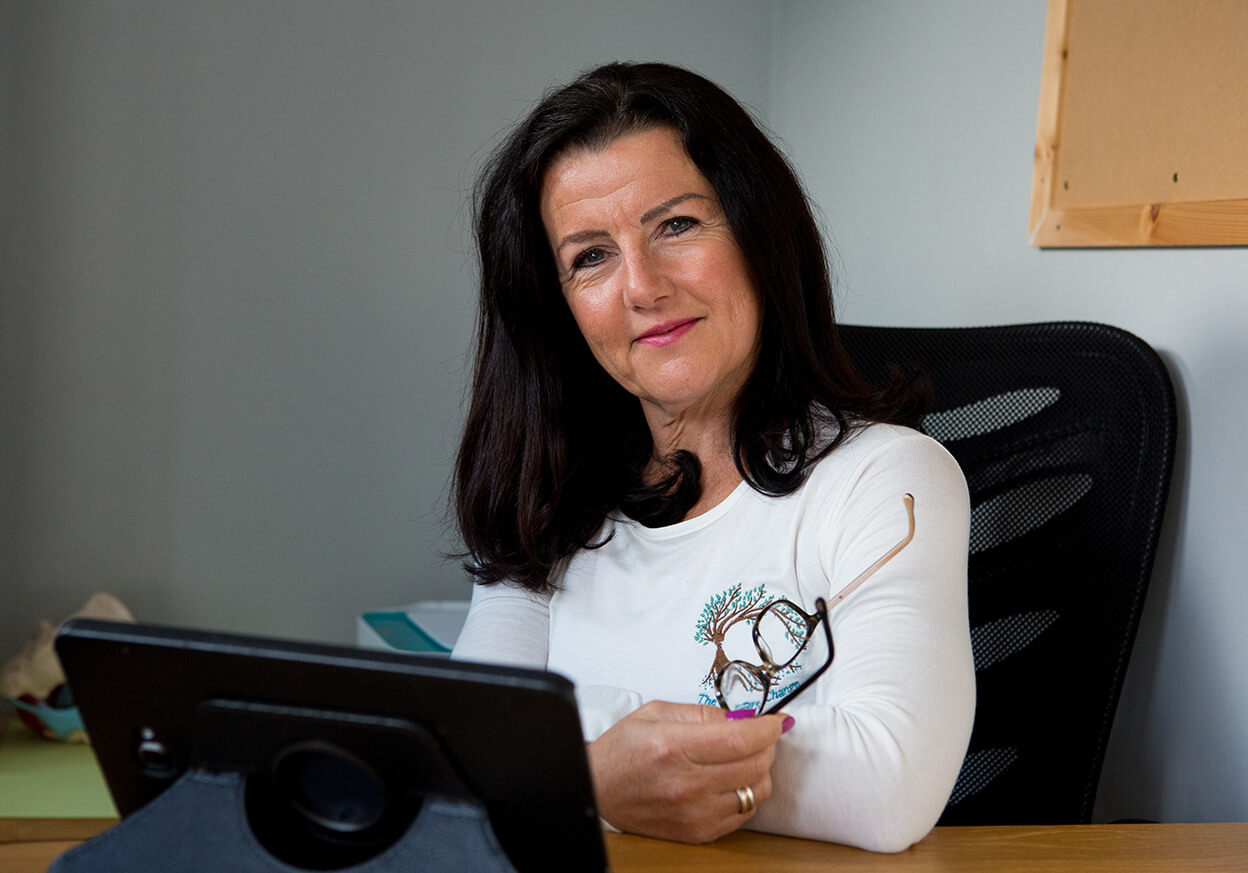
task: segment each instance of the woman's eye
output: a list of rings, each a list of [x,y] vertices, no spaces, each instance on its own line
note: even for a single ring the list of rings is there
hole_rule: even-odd
[[[573,261],[571,267],[572,271],[585,267],[590,267],[602,262],[605,258],[605,252],[599,248],[592,248],[584,251],[577,255]]]
[[[674,235],[678,235],[688,230],[697,224],[696,220],[692,218],[683,217],[676,217],[664,222],[664,226],[667,232]]]

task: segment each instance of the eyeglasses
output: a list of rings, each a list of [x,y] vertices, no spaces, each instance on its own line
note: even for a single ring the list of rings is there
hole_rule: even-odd
[[[834,596],[830,604],[822,598],[815,599],[815,614],[809,614],[787,599],[772,601],[756,616],[752,629],[753,642],[761,664],[737,660],[725,664],[715,677],[716,696],[721,707],[730,712],[753,710],[756,716],[774,713],[811,685],[831,664],[835,651],[827,614],[829,609],[842,601],[895,556],[913,539],[915,528],[912,495],[906,493],[903,497],[909,528],[903,539]],[[764,709],[779,678],[819,639],[813,631],[821,622],[827,651],[820,667],[807,675],[792,689],[782,689],[783,695],[768,709]]]

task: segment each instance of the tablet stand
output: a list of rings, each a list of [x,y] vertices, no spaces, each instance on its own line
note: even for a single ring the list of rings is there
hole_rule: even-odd
[[[517,873],[496,839],[485,810],[465,784],[431,732],[409,720],[231,700],[211,700],[198,708],[192,733],[192,760],[168,788],[113,828],[63,854],[48,873],[130,873],[136,870],[159,870],[171,873],[273,873],[277,870],[339,870],[351,873],[457,873],[468,870],[490,873]],[[140,741],[137,756],[151,776],[179,773],[179,767]]]

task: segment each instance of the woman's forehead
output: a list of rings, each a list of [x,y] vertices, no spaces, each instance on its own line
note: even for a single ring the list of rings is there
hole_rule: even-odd
[[[714,198],[714,190],[686,152],[678,134],[669,128],[655,128],[618,137],[600,148],[579,148],[566,152],[554,161],[545,174],[541,188],[541,209],[544,221],[549,221],[556,214],[572,209],[578,212],[610,207],[630,209],[638,213],[630,217],[636,221],[648,210],[664,200],[690,192]]]

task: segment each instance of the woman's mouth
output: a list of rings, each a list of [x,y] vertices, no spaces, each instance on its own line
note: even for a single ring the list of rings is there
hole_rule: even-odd
[[[665,346],[679,339],[689,331],[700,318],[687,318],[673,321],[654,326],[637,338],[636,342],[655,347]]]

